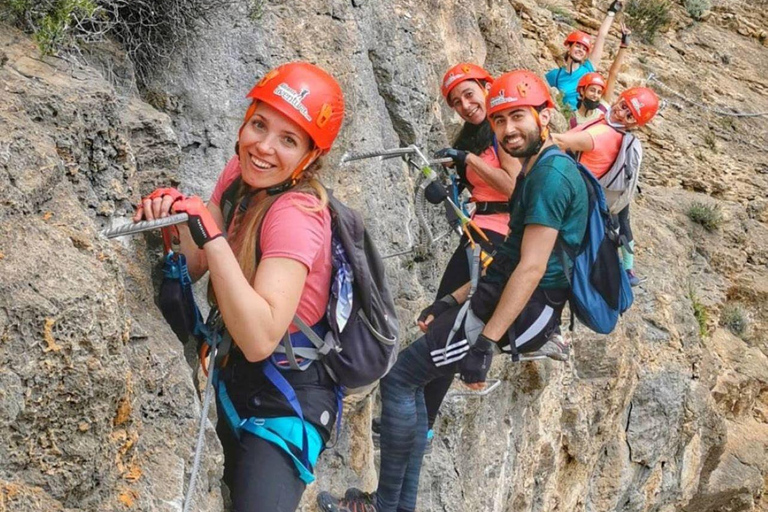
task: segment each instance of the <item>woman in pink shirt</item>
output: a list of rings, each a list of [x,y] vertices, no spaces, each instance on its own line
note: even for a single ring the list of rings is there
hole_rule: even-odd
[[[460,180],[460,187],[469,189],[475,208],[472,218],[477,226],[482,229],[492,244],[501,244],[509,230],[509,215],[508,202],[514,189],[521,166],[520,162],[503,151],[499,151],[486,114],[486,96],[493,79],[488,71],[477,65],[466,63],[459,63],[446,72],[441,85],[441,91],[447,103],[465,122],[452,147],[438,151],[436,156],[453,158]],[[434,303],[422,311],[419,317],[420,328],[426,332],[426,320],[430,315],[437,316],[457,303],[451,294],[470,280],[470,262],[467,251],[469,239],[464,235],[448,263],[440,282]],[[446,378],[433,381],[424,389],[428,416],[430,436],[441,403],[453,379]],[[480,237],[471,232],[475,241],[480,241]]]
[[[302,371],[289,369],[276,350],[287,331],[291,333],[291,345],[302,345],[302,334],[293,323],[294,314],[321,336],[327,329],[324,318],[329,296],[332,263],[331,246],[331,222],[327,194],[316,178],[321,166],[321,156],[329,151],[340,129],[344,114],[344,100],[338,83],[322,69],[310,64],[296,61],[269,71],[248,94],[252,101],[239,132],[236,153],[221,174],[207,207],[198,196],[186,197],[174,189],[158,189],[143,200],[133,220],[158,218],[185,211],[189,216],[187,226],[180,227],[181,247],[193,279],[210,273],[210,296],[223,319],[223,328],[233,341],[226,365],[218,372],[218,433],[225,450],[224,480],[231,492],[234,511],[295,511],[319,454],[329,438],[337,412],[337,388],[322,364],[306,364]],[[299,402],[303,420],[270,375],[272,368],[291,385]],[[236,207],[224,207],[223,197]]]

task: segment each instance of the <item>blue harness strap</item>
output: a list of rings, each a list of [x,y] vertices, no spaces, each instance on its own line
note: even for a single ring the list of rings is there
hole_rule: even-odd
[[[225,383],[218,379],[218,374],[214,375],[218,399],[230,427],[239,440],[241,429],[274,444],[287,453],[291,458],[298,471],[300,478],[307,484],[314,482],[313,469],[324,446],[320,435],[316,427],[305,420],[302,408],[294,389],[285,377],[282,371],[297,371],[301,370],[280,369],[286,357],[276,353],[264,362],[263,367],[264,375],[287,401],[295,415],[291,417],[263,418],[252,417],[244,419],[239,415],[227,392]],[[336,433],[337,440],[341,427],[343,391],[337,386],[336,391],[337,408]],[[291,334],[291,345],[296,347],[313,346],[303,333],[299,332]],[[327,327],[315,325],[312,329],[319,334],[327,330]],[[295,455],[289,444],[301,450],[300,458]],[[312,361],[306,360],[301,362],[304,370]]]

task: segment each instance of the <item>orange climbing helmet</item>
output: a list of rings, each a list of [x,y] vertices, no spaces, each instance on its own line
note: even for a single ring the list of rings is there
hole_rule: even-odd
[[[644,87],[634,87],[624,91],[619,95],[619,99],[623,99],[626,103],[636,121],[639,126],[643,126],[655,116],[659,109],[660,102],[658,96],[651,89]]]
[[[592,48],[592,39],[590,35],[582,31],[572,31],[566,38],[563,45],[567,47],[575,43],[579,43],[583,45],[587,48],[587,52],[590,52]]]
[[[244,123],[248,121],[254,112],[258,101],[263,101],[296,123],[305,130],[321,153],[328,153],[341,128],[344,115],[344,99],[340,86],[334,78],[321,68],[306,62],[291,62],[270,70],[253,88],[246,96],[253,100],[246,113]]]
[[[588,87],[593,85],[601,87],[604,92],[606,86],[606,82],[600,73],[595,72],[591,72],[584,75],[579,81],[577,85],[577,92],[581,93],[582,90]]]
[[[477,80],[491,84],[494,80],[488,71],[480,66],[470,63],[459,63],[450,68],[445,74],[441,83],[441,90],[443,97],[447,100],[452,89],[460,83],[467,80]]]
[[[516,70],[504,74],[497,78],[492,85],[486,100],[486,109],[489,117],[494,113],[505,109],[526,106],[534,108],[544,105],[548,108],[555,108],[549,89],[543,80],[536,74],[528,70]]]

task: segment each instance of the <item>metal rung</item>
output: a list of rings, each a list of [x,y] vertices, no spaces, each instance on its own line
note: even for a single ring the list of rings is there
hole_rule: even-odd
[[[446,399],[449,399],[457,397],[483,397],[488,395],[497,389],[501,383],[501,379],[489,379],[486,383],[486,387],[479,391],[470,390],[466,389],[462,389],[451,391],[447,394]]]
[[[124,224],[120,226],[102,230],[100,234],[108,238],[114,238],[122,236],[131,235],[150,230],[162,228],[181,223],[187,222],[189,216],[185,213],[180,213],[167,217],[148,221],[132,222]]]

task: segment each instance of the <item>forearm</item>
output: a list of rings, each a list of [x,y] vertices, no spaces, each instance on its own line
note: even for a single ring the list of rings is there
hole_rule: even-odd
[[[457,302],[459,304],[463,304],[468,298],[471,287],[471,282],[467,282],[466,284],[454,291],[451,294]]]
[[[192,238],[190,231],[186,223],[178,225],[180,244],[180,252],[185,256],[189,273],[193,282],[199,280],[208,270],[206,255],[204,250],[199,249]]]
[[[601,25],[596,38],[594,46],[589,58],[595,68],[599,68],[600,63],[604,49],[605,41],[615,18],[615,14],[609,12],[606,16]]]
[[[613,95],[618,74],[626,52],[626,47],[620,47],[610,69],[605,90],[603,94],[603,99],[610,103]]]
[[[490,165],[478,156],[470,153],[467,157],[466,163],[474,168],[480,177],[494,189],[508,197],[511,196],[515,186],[515,178],[503,168],[497,168]]]
[[[534,266],[523,267],[518,265],[505,286],[496,309],[483,330],[483,334],[493,340],[499,340],[504,336],[530,299],[542,277],[546,267]]]
[[[265,359],[272,353],[284,333],[275,329],[274,311],[270,304],[254,290],[252,284],[247,281],[232,250],[224,238],[220,237],[209,242],[204,246],[204,250],[217,303],[228,332],[249,361],[259,361]]]

